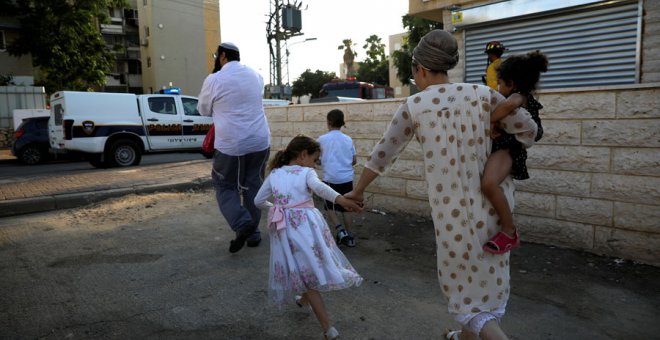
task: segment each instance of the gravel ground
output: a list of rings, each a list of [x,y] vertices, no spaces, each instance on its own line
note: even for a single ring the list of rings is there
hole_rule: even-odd
[[[294,305],[278,310],[265,305],[269,246],[267,234],[259,248],[246,248],[235,254],[228,254],[229,241],[233,235],[219,213],[211,190],[198,192],[131,195],[76,209],[62,210],[0,219],[0,316],[0,339],[320,339],[320,327],[308,310]],[[525,242],[512,256],[512,293],[503,327],[512,339],[587,339],[658,338],[660,327],[656,317],[660,312],[660,268]],[[324,294],[328,310],[343,339],[439,339],[445,329],[458,326],[447,313],[435,274],[435,247],[431,219],[385,212],[386,214],[363,213],[354,217],[357,248],[341,248],[365,280],[360,287]]]

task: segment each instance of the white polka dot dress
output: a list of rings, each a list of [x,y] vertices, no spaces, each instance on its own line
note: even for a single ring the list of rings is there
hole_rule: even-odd
[[[460,83],[429,86],[423,91],[410,97],[398,109],[381,141],[377,144],[367,162],[366,166],[380,175],[391,165],[413,136],[420,142],[423,152],[429,202],[431,206],[437,245],[437,273],[442,290],[448,300],[448,311],[454,314],[470,315],[485,311],[492,311],[505,306],[509,296],[509,254],[495,255],[483,251],[481,246],[499,230],[496,213],[480,190],[480,180],[491,146],[489,135],[490,113],[503,97],[486,86]],[[537,126],[526,111],[520,110],[517,114],[506,116],[508,125],[515,128],[507,130],[532,145]],[[511,207],[513,207],[513,183],[510,177],[501,184]]]

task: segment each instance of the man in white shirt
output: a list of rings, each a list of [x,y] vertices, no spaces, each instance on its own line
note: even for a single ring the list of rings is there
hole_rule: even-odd
[[[264,81],[260,74],[249,67],[240,63],[240,55],[238,47],[232,43],[226,42],[219,45],[217,51],[215,72],[206,77],[199,95],[197,108],[201,115],[214,117],[215,134],[212,178],[216,193],[216,198],[221,212],[236,235],[236,239],[231,242],[229,251],[234,253],[240,250],[246,242],[248,246],[257,247],[261,240],[258,228],[261,212],[254,204],[254,198],[262,183],[270,149],[270,133],[262,102],[264,87]]]

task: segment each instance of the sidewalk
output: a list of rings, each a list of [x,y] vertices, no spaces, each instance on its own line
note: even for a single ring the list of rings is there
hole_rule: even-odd
[[[211,186],[210,170],[211,165],[209,160],[196,160],[184,162],[137,167],[106,169],[98,169],[90,173],[78,173],[63,175],[53,175],[28,178],[9,183],[0,183],[0,217],[76,207],[100,201],[109,198],[138,193],[150,193],[160,191],[182,191]],[[8,149],[0,149],[0,162],[15,159]]]

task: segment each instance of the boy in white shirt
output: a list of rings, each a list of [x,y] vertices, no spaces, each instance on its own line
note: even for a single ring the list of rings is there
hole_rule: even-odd
[[[324,177],[324,182],[340,194],[344,194],[352,191],[354,174],[353,167],[356,163],[356,151],[351,137],[341,132],[341,127],[345,125],[343,112],[338,109],[333,109],[327,115],[327,124],[329,132],[319,137],[318,140],[321,146],[321,155],[320,159]],[[333,204],[333,202],[325,201],[325,209],[330,220],[331,224],[335,226],[337,243],[351,247],[355,247],[355,241],[353,235],[350,231],[352,224],[352,217],[339,205]],[[342,226],[338,213],[343,215],[344,224]]]

